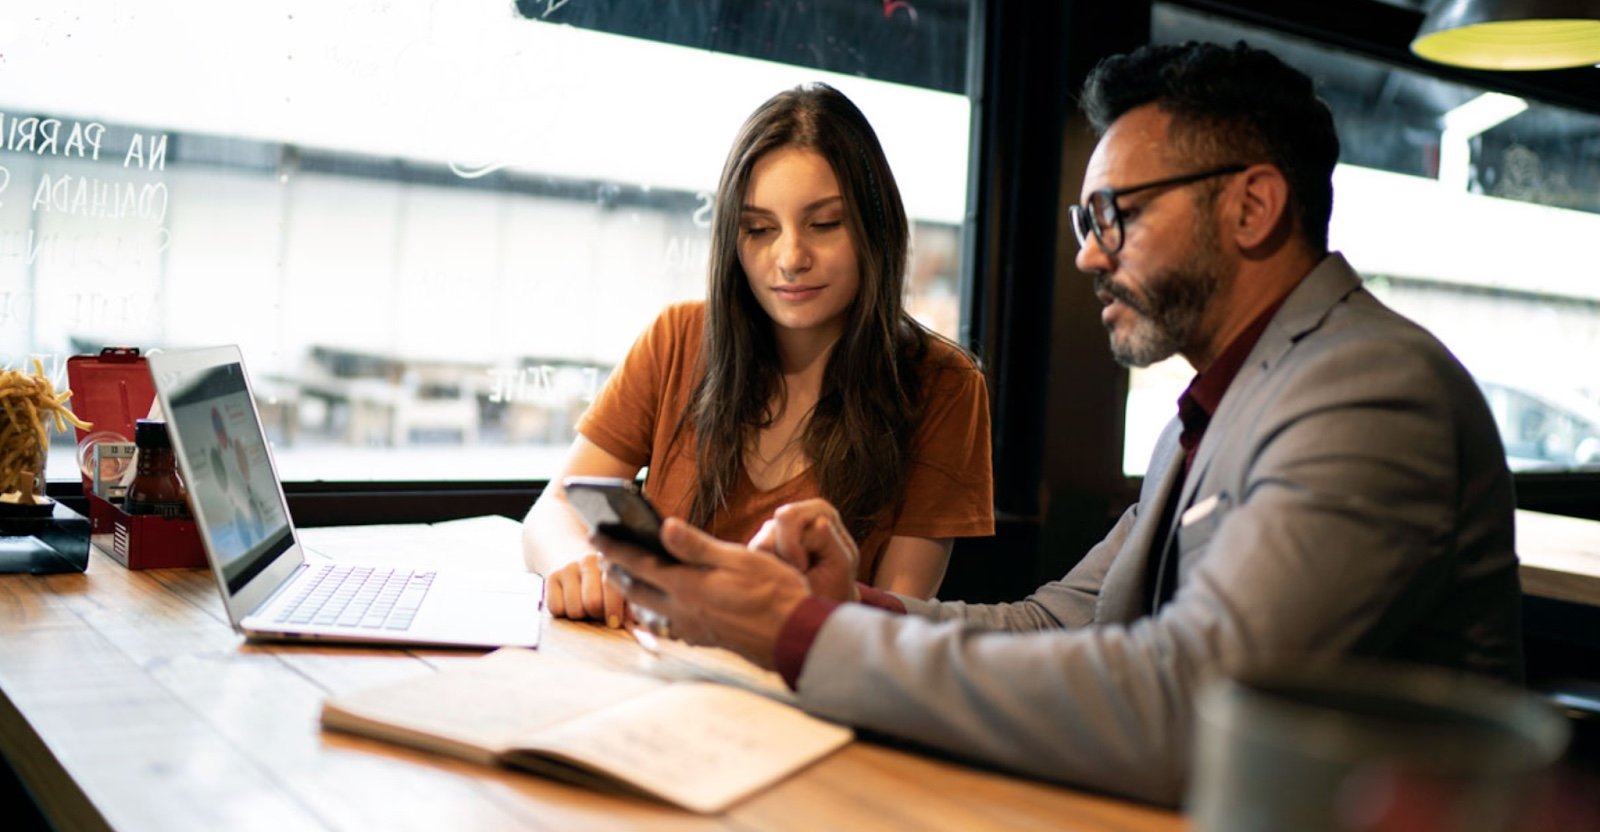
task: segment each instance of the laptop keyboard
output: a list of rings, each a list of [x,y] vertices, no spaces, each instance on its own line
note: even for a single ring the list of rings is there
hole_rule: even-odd
[[[436,573],[432,571],[397,570],[393,568],[328,564],[314,567],[317,571],[288,600],[275,619],[279,623],[343,626],[390,630],[404,630],[410,627]]]

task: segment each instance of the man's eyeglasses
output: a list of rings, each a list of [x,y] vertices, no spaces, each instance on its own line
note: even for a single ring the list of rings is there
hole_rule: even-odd
[[[1092,192],[1084,204],[1069,206],[1069,217],[1080,246],[1084,246],[1092,233],[1104,253],[1110,255],[1119,251],[1124,242],[1122,210],[1116,205],[1118,198],[1146,190],[1190,184],[1210,178],[1245,171],[1249,165],[1233,164],[1198,172],[1154,181],[1118,189],[1107,188]]]

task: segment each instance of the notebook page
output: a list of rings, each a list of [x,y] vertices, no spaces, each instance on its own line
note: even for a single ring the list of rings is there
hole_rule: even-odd
[[[742,689],[703,683],[679,683],[541,730],[528,747],[594,767],[664,799],[701,813],[716,812],[842,747],[853,738],[851,730],[808,715],[795,708]]]

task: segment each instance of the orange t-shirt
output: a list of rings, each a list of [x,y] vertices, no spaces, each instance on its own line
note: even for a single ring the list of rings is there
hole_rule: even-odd
[[[913,442],[903,506],[897,515],[888,516],[861,541],[860,579],[870,583],[891,535],[930,538],[985,536],[994,533],[989,411],[985,378],[965,355],[939,339],[932,339],[920,370],[925,406],[923,421]],[[684,302],[667,307],[643,333],[577,424],[578,432],[621,461],[650,469],[643,491],[664,516],[686,516],[692,504],[697,472],[693,424],[668,456],[680,415],[688,409],[703,335],[704,302]],[[823,495],[809,469],[769,491],[759,491],[742,470],[725,509],[714,516],[706,531],[724,540],[747,542],[780,505]]]

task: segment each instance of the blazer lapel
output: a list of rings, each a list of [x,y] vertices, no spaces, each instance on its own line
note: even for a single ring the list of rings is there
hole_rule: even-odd
[[[1233,429],[1247,423],[1239,414],[1250,413],[1266,376],[1281,363],[1294,344],[1308,333],[1320,327],[1333,307],[1362,285],[1359,276],[1340,254],[1334,253],[1324,258],[1291,292],[1273,318],[1229,387],[1196,451],[1196,456],[1183,487],[1168,540],[1172,540],[1183,510],[1192,504],[1219,449],[1229,445],[1227,437]]]
[[[1095,619],[1097,623],[1129,623],[1149,613],[1151,600],[1146,586],[1147,566],[1166,502],[1177,496],[1174,492],[1183,470],[1178,422],[1174,418],[1157,442],[1140,497],[1138,518],[1106,574],[1097,603]]]
[[[1188,476],[1183,478],[1182,450],[1178,440],[1182,428],[1176,418],[1170,422],[1157,442],[1140,496],[1138,519],[1106,574],[1096,608],[1097,623],[1128,623],[1150,613],[1153,599],[1146,583],[1150,559],[1164,554],[1151,551],[1168,500],[1177,500],[1163,549],[1172,548],[1184,508],[1192,504],[1216,455],[1227,452],[1231,430],[1250,431],[1245,415],[1261,392],[1264,379],[1285,360],[1295,342],[1321,325],[1334,306],[1362,287],[1360,277],[1340,254],[1334,253],[1324,258],[1286,298],[1222,400],[1198,448]]]

